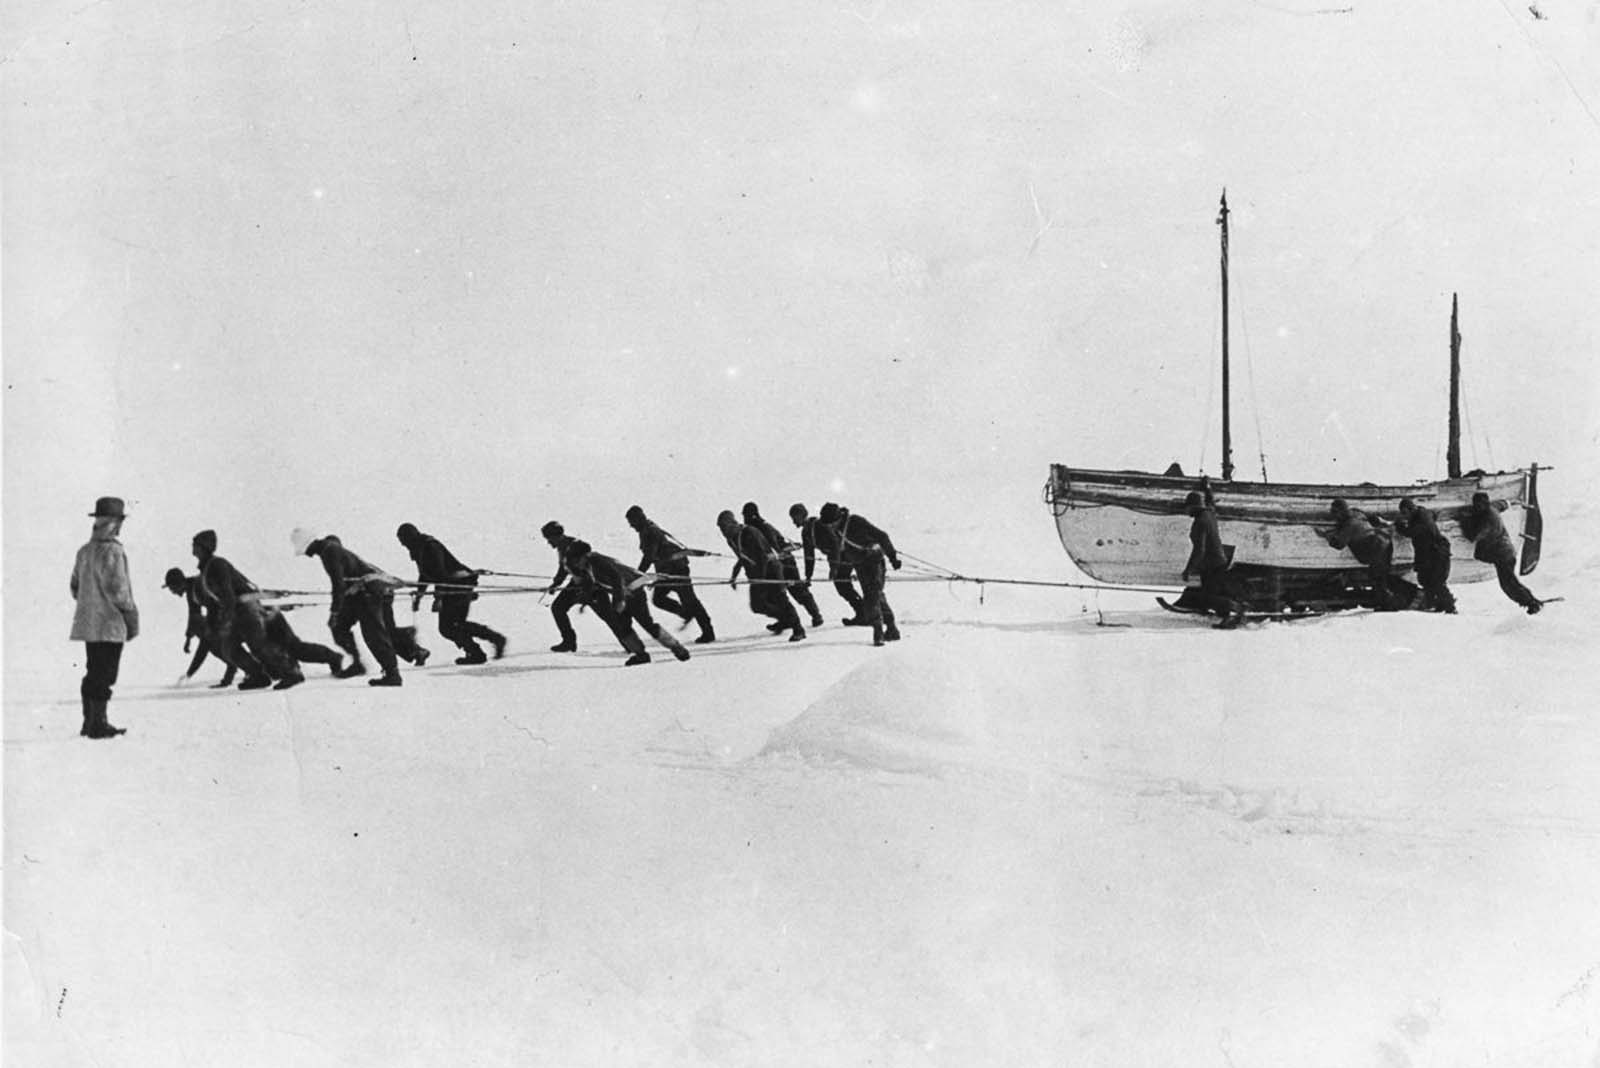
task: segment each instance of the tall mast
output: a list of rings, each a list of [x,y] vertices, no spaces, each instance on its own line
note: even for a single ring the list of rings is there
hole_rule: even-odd
[[[1458,295],[1453,293],[1450,329],[1450,366],[1447,459],[1447,477],[1453,479],[1461,478],[1459,393],[1460,385],[1460,353],[1461,337],[1458,327]]]
[[[1233,465],[1231,452],[1229,336],[1229,241],[1228,222],[1229,210],[1224,189],[1222,194],[1220,210],[1217,222],[1221,229],[1221,252],[1220,256],[1222,325],[1221,333],[1222,349],[1222,480],[1231,481],[1233,473]]]

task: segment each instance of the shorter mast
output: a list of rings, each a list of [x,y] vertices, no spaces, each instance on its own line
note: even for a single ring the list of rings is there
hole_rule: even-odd
[[[1221,229],[1221,245],[1220,262],[1221,284],[1222,400],[1222,481],[1231,481],[1233,475],[1230,412],[1229,357],[1229,242],[1228,221],[1229,211],[1224,188],[1217,222]]]
[[[1461,477],[1459,393],[1460,385],[1460,355],[1461,337],[1458,327],[1458,295],[1453,293],[1450,329],[1450,364],[1447,456],[1447,478],[1456,479]]]

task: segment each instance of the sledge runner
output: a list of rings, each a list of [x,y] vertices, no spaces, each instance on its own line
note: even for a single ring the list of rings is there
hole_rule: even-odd
[[[421,532],[412,523],[401,523],[395,535],[417,565],[418,577],[412,597],[412,612],[416,613],[430,584],[434,586],[433,610],[438,616],[438,628],[440,635],[460,648],[463,654],[454,661],[460,665],[485,664],[489,658],[477,642],[480,638],[493,646],[495,660],[502,659],[507,638],[490,628],[468,620],[471,603],[477,599],[478,573],[462,564],[436,537]]]
[[[689,562],[692,551],[648,518],[640,506],[632,505],[625,514],[625,520],[638,535],[641,555],[638,570],[643,573],[654,567],[657,576],[651,600],[654,605],[684,621],[698,623],[701,633],[694,643],[705,644],[715,641],[715,633],[708,613],[694,589]]]

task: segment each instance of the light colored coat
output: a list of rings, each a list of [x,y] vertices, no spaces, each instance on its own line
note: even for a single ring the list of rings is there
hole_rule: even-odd
[[[125,551],[115,535],[119,524],[116,519],[96,519],[92,539],[78,550],[70,586],[72,595],[77,602],[70,638],[75,641],[96,642],[126,642],[136,637],[139,630],[138,610],[134,602]]]

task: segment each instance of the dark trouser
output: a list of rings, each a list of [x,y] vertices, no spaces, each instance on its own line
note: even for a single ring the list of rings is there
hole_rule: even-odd
[[[502,635],[483,625],[468,620],[471,603],[477,594],[452,593],[435,595],[435,605],[438,615],[438,626],[440,635],[460,648],[469,656],[476,657],[485,655],[476,640],[486,641],[497,645],[504,640]]]
[[[625,631],[632,638],[632,652],[644,652],[643,644],[632,631],[632,623],[636,623],[660,644],[677,654],[682,649],[681,645],[654,620],[643,588],[630,591],[625,598],[622,612],[618,620],[618,637]]]
[[[265,631],[268,641],[281,648],[297,663],[320,663],[336,669],[341,665],[341,654],[323,645],[301,640],[282,611],[277,609],[268,609]]]
[[[300,676],[299,668],[286,646],[269,637],[267,631],[268,611],[252,594],[236,601],[231,617],[220,622],[220,632],[215,636],[218,648],[231,651],[229,659],[245,670],[247,677],[258,677],[264,673],[278,679]]]
[[[1539,599],[1521,583],[1516,573],[1516,564],[1514,558],[1509,560],[1504,559],[1493,561],[1500,587],[1505,594],[1516,603],[1524,607],[1530,607],[1539,603]]]
[[[398,674],[392,594],[376,595],[364,591],[346,595],[332,623],[332,631],[336,644],[351,657],[353,663],[360,661],[359,649],[355,642],[354,627],[359,624],[363,639],[385,675]],[[414,647],[414,638],[404,643]]]
[[[789,599],[777,568],[773,568],[771,574],[763,577],[770,581],[748,581],[750,607],[753,612],[771,617],[784,627],[793,630],[801,627],[799,617]]]
[[[86,643],[86,661],[85,672],[80,687],[80,695],[87,700],[108,701],[112,695],[112,688],[118,679],[123,642],[90,642]]]
[[[862,600],[852,580],[853,568],[848,562],[829,565],[829,579],[840,597],[846,601],[858,619],[862,610]]]
[[[1415,555],[1415,567],[1418,583],[1424,592],[1425,606],[1435,611],[1454,612],[1456,599],[1448,588],[1447,582],[1451,567],[1451,558],[1448,552],[1437,552],[1425,549],[1417,549]]]
[[[563,644],[576,647],[576,637],[574,629],[570,621],[569,614],[573,607],[586,603],[586,592],[570,581],[558,593],[551,605],[551,612]]]
[[[230,686],[233,682],[238,668],[213,646],[207,637],[199,636],[197,647],[185,675],[186,678],[192,678],[198,671],[208,657],[214,656],[225,664],[225,672],[218,686]]]
[[[1225,619],[1232,617],[1240,607],[1230,594],[1227,567],[1220,567],[1201,574],[1199,589],[1201,607]]]
[[[885,639],[894,640],[899,636],[894,613],[885,596],[887,569],[885,557],[880,553],[871,553],[855,566],[862,592],[862,614],[864,621],[872,626],[875,645]]]
[[[1382,610],[1390,610],[1402,607],[1390,584],[1393,554],[1393,542],[1387,535],[1380,534],[1361,544],[1361,551],[1357,556],[1358,561],[1365,565],[1372,584],[1376,607]]]
[[[787,589],[789,596],[809,613],[813,625],[820,625],[822,621],[821,615],[815,600],[809,589],[809,584],[801,576],[799,568],[792,555],[781,556],[781,576],[789,582]]]
[[[677,570],[663,570],[658,566],[657,577],[651,599],[655,606],[687,622],[692,621],[698,624],[704,633],[712,633],[712,627],[709,615],[694,589],[688,568],[684,566],[681,572]]]

